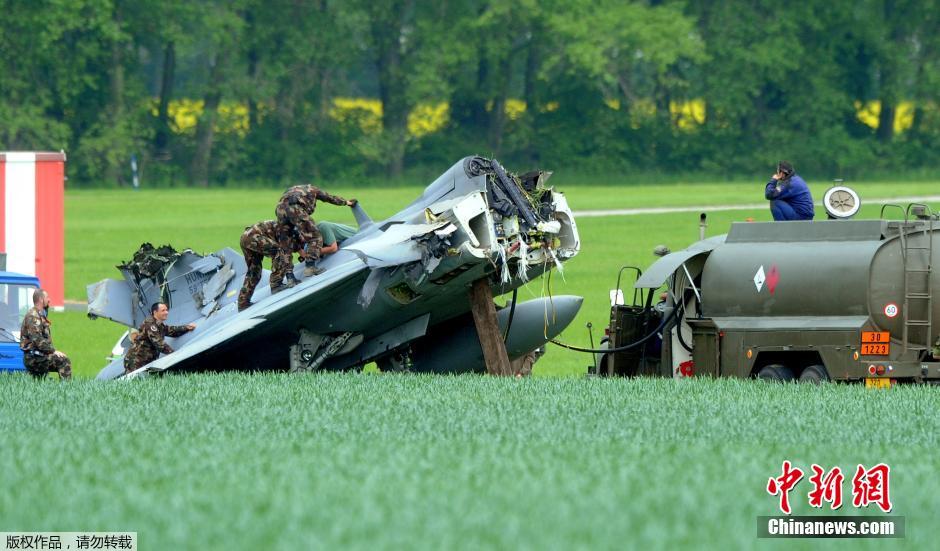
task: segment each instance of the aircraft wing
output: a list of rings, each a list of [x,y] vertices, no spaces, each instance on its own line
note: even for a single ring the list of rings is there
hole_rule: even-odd
[[[357,294],[367,276],[367,265],[360,261],[354,260],[328,271],[320,276],[304,281],[290,293],[284,292],[270,296],[242,312],[234,315],[230,321],[216,325],[200,334],[196,335],[182,347],[171,354],[162,356],[129,376],[133,377],[143,372],[154,373],[174,369],[190,368],[197,358],[201,361],[214,350],[239,340],[242,347],[248,342],[264,347],[266,342],[278,341],[283,331],[292,331],[296,320],[306,317],[311,312],[330,310],[336,296],[346,294],[353,288]],[[235,304],[230,304],[226,308],[235,309]]]
[[[230,346],[236,340],[242,349],[248,341],[262,347],[281,341],[283,336],[295,334],[300,327],[317,332],[327,333],[352,329],[365,330],[355,319],[344,319],[344,314],[363,310],[369,304],[363,304],[360,295],[372,270],[387,269],[421,259],[421,250],[413,238],[441,229],[447,222],[429,224],[411,224],[393,225],[373,238],[346,249],[345,261],[333,264],[321,275],[303,280],[293,289],[272,295],[266,288],[255,295],[261,299],[244,311],[235,313],[235,304],[228,304],[225,308],[232,311],[230,321],[215,324],[203,331],[199,331],[186,341],[185,346],[150,363],[139,371],[153,373],[174,369],[187,369],[198,358],[200,363],[212,358],[213,350]],[[193,266],[197,267],[204,262],[198,261]],[[297,266],[294,271],[300,271],[303,266]]]

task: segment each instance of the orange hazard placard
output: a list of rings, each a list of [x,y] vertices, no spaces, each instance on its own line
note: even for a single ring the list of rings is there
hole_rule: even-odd
[[[890,354],[890,344],[888,343],[879,344],[871,343],[865,343],[861,345],[861,355],[874,356],[886,356]]]
[[[890,343],[890,332],[883,332],[863,331],[861,341],[863,343]]]

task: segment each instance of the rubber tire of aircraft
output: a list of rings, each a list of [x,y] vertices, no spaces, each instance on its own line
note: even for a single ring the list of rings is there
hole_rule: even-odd
[[[804,383],[808,383],[819,384],[823,382],[827,382],[830,380],[827,371],[823,365],[816,364],[805,367],[799,378],[799,382]]]
[[[757,375],[758,379],[777,382],[788,382],[794,380],[794,375],[791,369],[781,364],[771,364],[761,368]]]

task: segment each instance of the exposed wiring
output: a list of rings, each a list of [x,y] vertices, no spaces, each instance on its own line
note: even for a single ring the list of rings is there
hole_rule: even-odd
[[[548,280],[548,296],[552,314],[551,321],[553,325],[556,323],[557,312],[554,306],[553,298],[552,281],[552,273],[549,269]]]
[[[519,259],[517,273],[517,277],[524,283],[529,280],[528,271],[528,246],[524,239],[520,237],[514,246],[518,245]]]

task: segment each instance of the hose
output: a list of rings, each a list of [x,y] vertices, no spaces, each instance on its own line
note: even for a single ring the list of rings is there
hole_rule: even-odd
[[[693,349],[686,343],[682,335],[681,321],[684,314],[685,307],[683,302],[679,307],[681,309],[677,316],[677,329],[676,333],[680,344],[687,352],[692,353]]]
[[[600,349],[588,349],[565,344],[550,338],[550,342],[561,347],[578,352],[591,353],[615,353],[625,351],[641,345],[653,338],[669,324],[677,314],[677,309],[674,309],[669,315],[665,317],[656,329],[652,332],[639,340],[629,344],[614,348]]]
[[[518,288],[514,288],[512,294],[512,304],[510,308],[509,315],[506,328],[503,336],[504,344],[507,340],[513,320],[517,299],[517,294]]]

